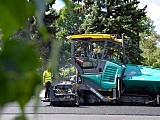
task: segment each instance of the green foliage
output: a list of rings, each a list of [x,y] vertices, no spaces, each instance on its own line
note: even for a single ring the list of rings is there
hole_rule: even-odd
[[[143,62],[141,62],[145,65],[147,65],[155,67],[160,67],[160,48],[157,44],[157,43],[160,39],[160,38],[159,34],[158,36],[153,30],[150,35],[145,34],[141,34],[141,39],[142,39],[140,43],[140,47],[142,50],[142,54],[141,54],[143,57]]]
[[[10,102],[18,102],[20,106],[22,113],[23,114],[15,119],[18,120],[25,120],[26,118],[24,113],[24,109],[26,104],[31,98],[34,94],[38,96],[41,84],[41,79],[39,75],[37,70],[40,66],[40,59],[39,61],[40,56],[37,55],[33,46],[33,45],[28,42],[25,42],[21,40],[15,39],[14,40],[12,36],[15,31],[21,28],[24,28],[26,24],[28,18],[30,18],[33,16],[37,17],[36,18],[38,27],[37,27],[45,39],[48,34],[46,28],[44,27],[43,18],[42,20],[45,10],[45,1],[43,0],[30,0],[28,3],[27,0],[16,0],[14,1],[10,0],[0,1],[0,9],[1,13],[0,18],[0,47],[2,47],[0,51],[0,95],[1,97],[0,102],[0,106],[4,106],[6,104]],[[68,0],[62,0],[67,3],[68,3]],[[28,35],[26,39],[29,38]]]
[[[24,112],[24,108],[26,104],[31,98],[34,95],[36,86],[41,84],[41,80],[38,75],[37,72],[37,68],[39,65],[39,61],[37,56],[31,45],[29,45],[24,42],[23,42],[16,40],[5,41],[3,49],[0,55],[0,95],[1,97],[0,102],[0,106],[2,106],[9,102],[14,102],[14,101],[18,102],[21,108],[22,112]]]
[[[57,72],[58,62],[58,58],[61,56],[57,53],[59,53],[59,50],[61,45],[61,41],[59,40],[54,40],[52,43],[52,49],[50,57],[48,64],[48,66],[50,66],[52,71],[53,71],[55,75],[59,74]]]
[[[62,42],[62,46],[61,46],[59,54],[60,54],[59,59],[59,66],[60,68],[65,66],[68,61],[68,59],[70,56],[70,52],[71,48],[70,44],[70,40],[66,39],[67,36],[72,34],[76,33],[83,21],[85,17],[84,14],[80,13],[76,13],[75,10],[76,8],[80,6],[81,5],[79,5],[75,3],[69,3],[70,5],[69,9],[67,6],[66,6],[62,8],[59,12],[60,17],[59,18],[56,22],[56,26],[58,29],[57,36]],[[60,77],[61,76],[62,76],[61,74],[64,74],[60,72]]]
[[[95,3],[97,4],[93,4],[92,2],[90,3],[94,5],[92,5],[91,9],[90,7],[88,8],[92,10],[91,11],[91,13],[89,13],[87,18],[85,20],[81,26],[83,26],[80,28],[84,29],[85,33],[106,33],[106,31],[104,31],[106,28],[108,23],[107,18],[107,7],[106,5],[105,7],[106,3],[105,1],[100,1],[96,0]]]
[[[70,3],[70,7],[69,8],[66,6],[61,9],[59,14],[60,16],[60,17],[57,21],[56,26],[58,27],[59,33],[58,31],[57,36],[60,38],[64,38],[69,35],[73,34],[77,31],[78,31],[79,28],[83,21],[85,17],[84,14],[80,13],[75,13],[75,10],[78,6],[79,8],[79,5],[75,3]]]
[[[13,34],[13,32],[17,30],[18,28],[23,27],[24,23],[25,24],[28,17],[33,15],[34,13],[35,8],[34,4],[32,4],[28,2],[25,0],[17,0],[13,2],[14,1],[8,0],[4,0],[6,1],[1,0],[0,3],[0,11],[2,11],[4,12],[1,12],[0,19],[0,26],[2,29],[4,36],[4,38],[7,38]]]
[[[64,78],[62,77],[73,76],[71,75],[75,74],[75,70],[76,72],[75,67],[71,66],[66,68],[64,67],[63,67],[59,69],[60,73],[60,77],[61,77]]]
[[[128,47],[128,51],[127,56],[131,57],[132,62],[135,63],[139,60],[139,53],[141,52],[139,48],[139,40],[140,38],[139,33],[144,32],[151,35],[151,31],[155,28],[154,27],[151,22],[148,22],[145,13],[146,6],[144,9],[138,9],[139,1],[135,0],[130,0],[125,1],[119,0],[84,0],[85,6],[81,6],[75,3],[73,4],[68,0],[62,0],[66,3],[66,7],[63,8],[58,15],[54,10],[50,9],[51,13],[44,19],[44,15],[46,8],[46,4],[44,0],[31,0],[28,2],[25,0],[17,0],[13,2],[12,0],[0,0],[0,9],[1,13],[0,20],[0,47],[3,47],[0,51],[0,96],[4,99],[0,99],[0,106],[3,106],[9,102],[18,102],[21,108],[22,112],[22,116],[16,119],[26,119],[24,115],[24,108],[26,104],[31,98],[34,94],[38,96],[38,92],[36,93],[34,92],[41,88],[38,87],[41,85],[41,79],[39,75],[37,70],[40,66],[39,56],[35,53],[40,49],[34,50],[38,45],[33,43],[45,44],[47,49],[51,47],[47,45],[52,43],[52,49],[49,59],[49,66],[52,66],[52,70],[56,71],[55,69],[58,64],[58,55],[60,47],[61,47],[60,55],[61,55],[61,65],[63,65],[69,55],[70,49],[70,43],[65,39],[62,41],[55,39],[56,34],[59,38],[63,38],[78,31],[81,25],[81,24],[86,33],[107,33],[120,34],[124,33],[132,39],[132,46]],[[160,50],[156,45],[156,39],[159,39],[159,37],[151,37],[145,36],[141,47],[144,54],[142,54],[144,58],[143,64],[159,67],[160,65],[160,60],[159,56]],[[25,28],[26,23],[28,18],[32,18],[30,17],[35,16],[36,20],[26,29],[31,29],[31,34],[25,34],[25,32],[28,33],[28,31],[22,32],[26,41],[10,38],[16,30]],[[65,68],[65,72],[63,75],[67,76],[70,72],[74,74],[75,70],[72,66],[68,68]],[[42,38],[41,33],[45,40],[49,39],[49,42],[43,41],[39,38]],[[47,0],[47,2],[54,4],[55,0]],[[80,9],[80,12],[76,12],[77,9]],[[55,22],[59,16],[60,14],[60,18]],[[78,3],[82,1],[77,0]],[[28,43],[29,40],[32,44]],[[85,17],[87,17],[85,21],[84,20]],[[31,35],[31,39],[29,36],[27,35]],[[43,53],[43,50],[39,51]],[[22,37],[16,37],[19,38],[24,38]],[[49,56],[48,54],[45,56]]]
[[[156,59],[154,63],[153,62],[153,67],[157,67],[160,68],[160,47],[158,47],[154,53],[154,56],[152,56]],[[160,38],[159,37],[159,39],[160,39]]]
[[[53,34],[51,35],[55,35],[57,31],[56,25],[56,21],[59,17],[59,16],[55,9],[52,8],[52,3],[51,5],[49,4],[46,5],[47,8],[46,13],[43,18],[44,23],[47,28],[48,33]]]
[[[151,26],[144,25],[145,17],[146,19],[146,14],[145,9],[146,11],[146,7],[145,5],[143,9],[138,8],[139,1],[137,0],[94,0],[94,2],[91,2],[92,0],[90,0],[89,6],[87,1],[86,7],[87,5],[86,9],[91,12],[89,12],[87,13],[87,17],[81,27],[83,30],[84,28],[85,33],[101,33],[114,34],[118,34],[121,36],[124,32],[126,36],[128,36],[132,41],[132,45],[128,47],[126,44],[126,51],[128,51],[128,53],[126,53],[127,57],[131,60],[131,64],[132,63],[140,64],[141,57],[140,56],[141,51],[139,48],[139,42],[140,38],[139,33],[143,33],[145,31],[149,30],[149,27]],[[134,52],[133,54],[129,54],[133,52]]]

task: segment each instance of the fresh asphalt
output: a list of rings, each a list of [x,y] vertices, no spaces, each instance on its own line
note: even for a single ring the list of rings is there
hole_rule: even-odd
[[[160,107],[144,106],[130,106],[126,105],[116,106],[112,105],[94,106],[90,106],[70,107],[60,107],[50,106],[49,103],[45,103],[40,100],[39,101],[38,109],[35,113],[35,103],[37,103],[38,102],[33,99],[26,105],[25,112],[28,119],[29,120],[76,120],[107,120],[105,119],[112,120],[156,120],[160,120]],[[21,112],[17,103],[9,103],[11,104],[7,104],[3,109],[0,109],[0,120],[13,120],[16,116],[20,115]],[[40,99],[44,97],[44,90],[43,90],[40,95]]]

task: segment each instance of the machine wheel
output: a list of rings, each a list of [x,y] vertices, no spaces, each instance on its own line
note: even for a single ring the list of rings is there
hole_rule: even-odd
[[[84,100],[84,104],[92,104],[98,102],[100,100],[96,97],[98,96],[96,96],[92,93],[88,93],[87,95],[86,93]]]

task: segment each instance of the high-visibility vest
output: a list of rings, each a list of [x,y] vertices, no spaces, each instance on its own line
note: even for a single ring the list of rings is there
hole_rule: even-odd
[[[50,72],[46,70],[45,72],[44,70],[43,77],[45,77],[45,83],[48,82],[52,82],[52,76],[51,72]]]

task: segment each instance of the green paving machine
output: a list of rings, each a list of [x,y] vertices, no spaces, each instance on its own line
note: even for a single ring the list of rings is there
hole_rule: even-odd
[[[59,83],[51,88],[50,101],[52,105],[66,103],[66,104],[70,103],[77,106],[85,104],[99,104],[103,103],[112,104],[130,103],[143,104],[147,104],[160,105],[159,97],[160,99],[160,69],[147,66],[138,65],[130,64],[126,58],[125,53],[124,39],[124,35],[118,40],[117,35],[105,34],[80,34],[78,35],[74,35],[68,36],[68,39],[71,40],[71,60],[70,58],[71,64],[75,67],[77,71],[75,77],[74,82],[69,81],[67,82]],[[67,88],[64,90],[65,86]],[[59,92],[61,88],[61,92],[57,93]]]

